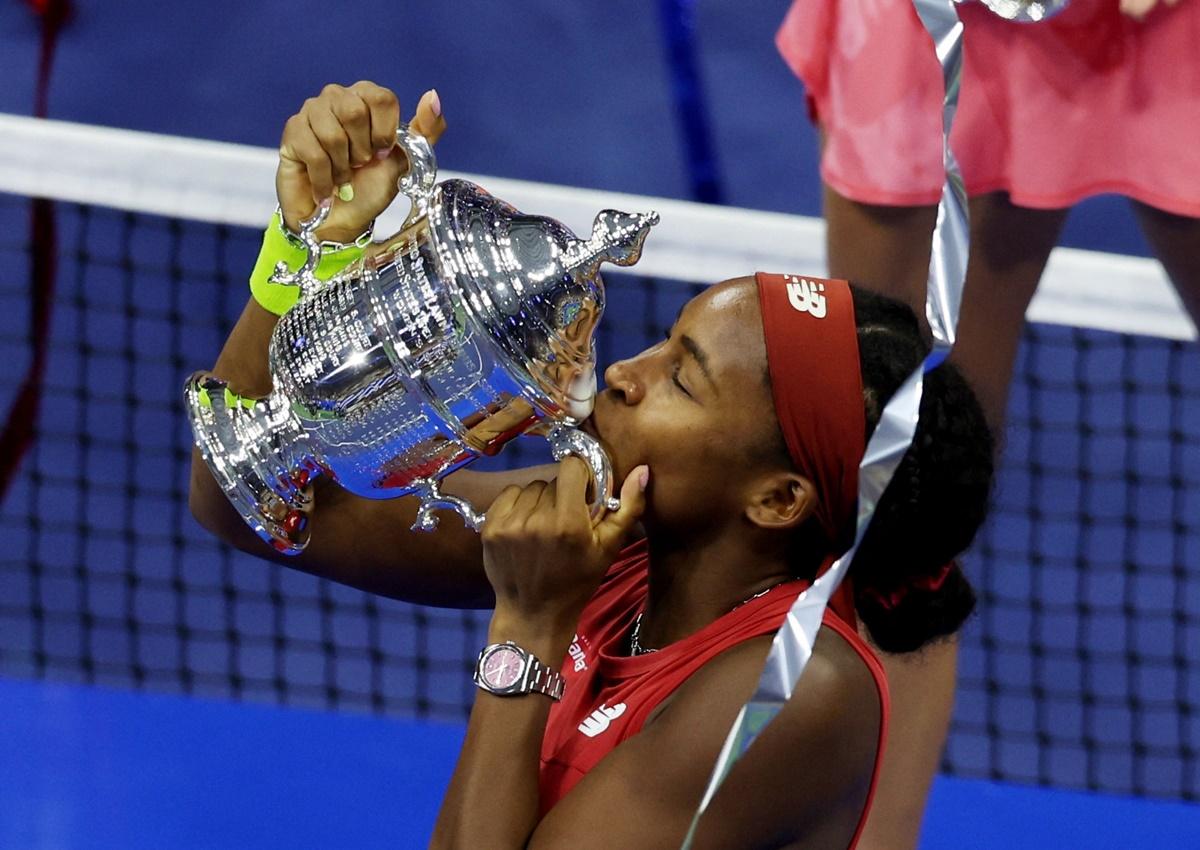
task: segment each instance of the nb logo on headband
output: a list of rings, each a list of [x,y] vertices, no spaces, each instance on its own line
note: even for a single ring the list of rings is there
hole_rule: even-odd
[[[825,284],[791,276],[786,276],[787,282],[786,288],[790,304],[797,311],[809,314],[818,319],[824,318],[827,313],[827,300],[823,293],[825,288]]]

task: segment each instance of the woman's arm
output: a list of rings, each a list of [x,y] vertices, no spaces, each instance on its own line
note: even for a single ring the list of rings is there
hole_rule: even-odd
[[[620,508],[593,523],[585,496],[591,475],[582,460],[571,456],[562,462],[553,481],[508,488],[493,502],[481,534],[484,568],[497,600],[489,630],[489,644],[511,641],[555,671],[560,667],[582,610],[642,514],[648,471],[644,466],[632,470],[620,489]],[[524,847],[536,823],[538,808],[538,777],[540,746],[552,698],[540,693],[500,696],[480,691],[473,706],[464,747],[437,820],[431,847],[437,850]]]
[[[356,497],[328,482],[318,484],[311,521],[312,537],[304,554],[294,557],[280,556],[258,538],[232,507],[199,454],[194,449],[188,503],[197,521],[220,539],[243,550],[336,581],[395,598],[452,607],[489,607],[493,596],[484,575],[478,535],[447,515],[433,534],[409,531],[417,510],[417,499],[369,500]],[[350,87],[328,86],[288,120],[283,134],[276,186],[285,221],[292,227],[312,213],[318,198],[327,197],[349,182],[355,200],[336,202],[319,236],[338,242],[355,238],[396,197],[396,179],[406,165],[398,150],[384,159],[376,151],[391,149],[401,109],[393,92],[364,81]],[[273,384],[267,364],[267,349],[278,318],[250,299],[211,371],[241,395],[261,396],[269,393]],[[485,510],[506,485],[527,482],[547,473],[538,469],[496,474],[462,471],[446,478],[443,488]],[[410,125],[434,143],[446,128],[437,97],[432,91],[422,99]]]
[[[634,850],[681,845],[733,720],[755,686],[772,639],[764,637],[741,643],[710,662],[675,693],[669,705],[638,734],[619,745],[538,823],[538,763],[550,700],[538,694],[504,699],[480,692],[473,710],[461,758],[440,814],[433,847],[550,850]],[[880,721],[878,697],[870,674],[838,634],[823,629],[800,687],[785,708],[733,770],[707,812],[696,837],[695,850],[730,850],[791,847],[844,849],[852,836],[867,798]]]

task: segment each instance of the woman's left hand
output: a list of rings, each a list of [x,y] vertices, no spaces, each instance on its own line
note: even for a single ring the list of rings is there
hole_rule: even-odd
[[[510,487],[501,492],[488,511],[481,535],[485,571],[496,595],[496,612],[492,622],[519,623],[522,632],[569,640],[578,618],[643,511],[649,468],[639,465],[626,478],[619,493],[620,509],[592,521],[586,496],[592,473],[583,461],[573,456],[561,461],[556,481],[536,481],[524,487]]]

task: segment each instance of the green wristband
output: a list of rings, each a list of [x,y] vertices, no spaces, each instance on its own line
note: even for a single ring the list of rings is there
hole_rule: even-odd
[[[255,399],[234,394],[227,386],[224,390],[224,401],[227,409],[234,408],[240,406],[247,409],[252,409],[255,403]],[[198,398],[200,406],[206,409],[212,409],[212,399],[206,387],[201,387],[198,392]]]
[[[264,233],[262,246],[250,278],[251,293],[260,306],[272,313],[281,316],[293,307],[300,297],[301,291],[298,285],[272,283],[270,279],[278,262],[284,262],[291,271],[299,269],[305,262],[307,253],[303,243],[285,231],[280,210],[276,210]],[[326,281],[363,256],[366,245],[370,244],[372,235],[370,229],[352,243],[322,243],[322,255],[315,272],[317,278]]]

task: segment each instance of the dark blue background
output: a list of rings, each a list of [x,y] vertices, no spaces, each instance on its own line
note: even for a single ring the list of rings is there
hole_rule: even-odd
[[[462,171],[674,197],[690,197],[690,183],[660,8],[693,3],[611,0],[602,3],[522,2],[318,2],[314,1],[173,3],[125,0],[119,3],[81,3],[60,40],[50,100],[50,117],[171,134],[274,146],[287,116],[325,83],[371,79],[394,88],[409,106],[429,87],[438,87],[451,128],[438,153],[445,167]],[[734,205],[814,215],[820,213],[815,135],[805,115],[801,88],[776,54],[772,35],[788,4],[783,0],[702,1],[695,3],[695,47],[723,198]],[[0,3],[0,112],[30,113],[38,39],[37,21],[24,2]],[[1106,197],[1081,204],[1068,225],[1063,244],[1128,253],[1146,252],[1125,201]]]

